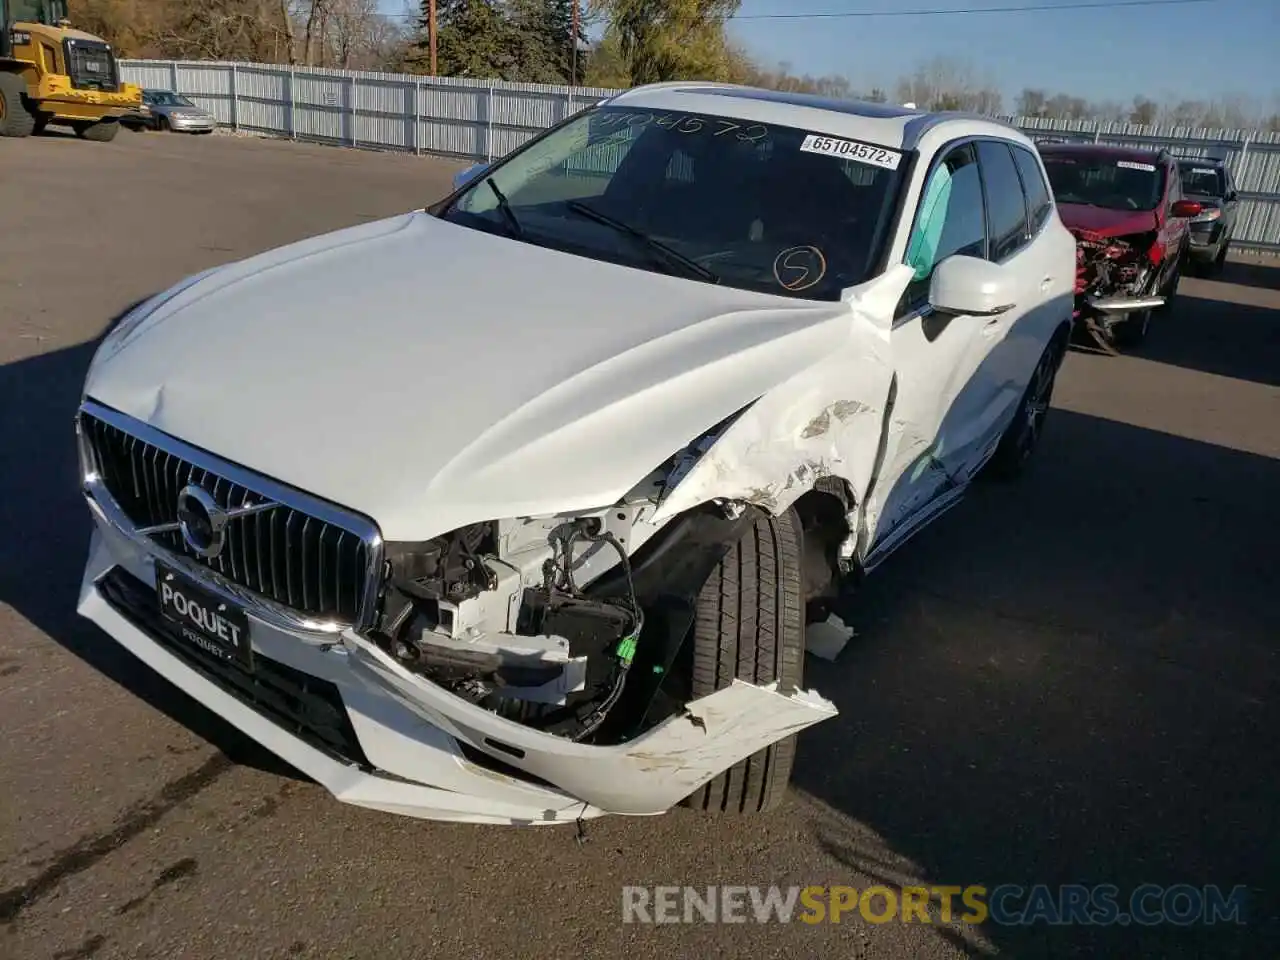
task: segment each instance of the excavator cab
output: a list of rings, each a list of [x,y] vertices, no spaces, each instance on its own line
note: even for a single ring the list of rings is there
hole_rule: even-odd
[[[39,132],[50,124],[69,126],[82,139],[108,141],[117,134],[120,117],[141,107],[141,88],[121,81],[118,62],[109,44],[99,37],[74,29],[68,19],[66,0],[0,0],[0,136],[20,137]]]

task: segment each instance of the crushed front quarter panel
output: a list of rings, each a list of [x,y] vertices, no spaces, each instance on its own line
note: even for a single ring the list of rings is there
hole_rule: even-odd
[[[854,498],[860,502],[869,488],[884,425],[885,408],[894,370],[890,337],[894,310],[913,273],[902,264],[849,291],[844,299],[847,333],[843,342],[818,362],[802,370],[757,401],[724,432],[662,502],[653,520],[658,524],[710,499],[752,503],[774,514],[782,513],[822,477],[838,477],[848,482]]]

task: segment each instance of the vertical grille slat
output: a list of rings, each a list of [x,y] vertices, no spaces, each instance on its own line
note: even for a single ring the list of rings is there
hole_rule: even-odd
[[[295,569],[297,565],[295,544],[291,535],[298,516],[296,512],[290,511],[283,524],[284,532],[285,588],[286,602],[291,606],[297,606],[295,586],[296,582]]]
[[[318,536],[317,604],[321,610],[331,609],[335,606],[327,592],[331,576],[331,570],[332,563],[329,553],[328,541],[331,527],[326,523],[321,523]]]
[[[269,513],[269,527],[268,532],[272,577],[271,598],[281,602],[285,600],[281,587],[281,576],[280,572],[283,561],[283,550],[280,546],[283,526],[282,511],[276,510]]]
[[[211,492],[215,501],[222,506],[226,507],[226,495],[220,491],[225,482],[221,476],[214,476]],[[228,566],[227,560],[229,551],[224,548],[212,562],[213,567],[221,573],[226,574]]]
[[[127,458],[131,470],[132,482],[132,491],[135,503],[141,499],[141,484],[139,478],[138,463],[136,455],[136,447],[138,443],[137,439],[130,437],[126,445],[127,449]]]
[[[335,609],[342,609],[342,588],[343,584],[342,569],[343,543],[348,534],[340,528],[336,528],[338,532],[337,540],[334,546],[334,561],[332,565],[333,588],[333,602]]]
[[[302,522],[300,535],[301,549],[301,559],[300,570],[302,606],[305,609],[314,609],[317,602],[314,597],[314,592],[310,589],[312,578],[311,574],[318,559],[314,541],[310,534],[314,519],[305,516]]]
[[[368,546],[361,534],[288,504],[229,520],[226,532],[226,545],[218,557],[208,560],[196,557],[176,531],[156,535],[157,544],[197,562],[247,590],[313,618],[357,622],[366,585]],[[138,527],[176,522],[178,493],[192,483],[208,491],[219,505],[229,509],[261,503],[265,498],[260,492],[145,439],[82,410],[81,425],[93,469],[122,512]]]
[[[236,521],[231,521],[226,528],[226,545],[223,551],[223,555],[227,561],[232,579],[248,586],[243,566],[239,564],[240,535],[243,530],[243,523]],[[225,497],[225,506],[229,509],[237,506],[244,488],[234,484],[229,484]]]

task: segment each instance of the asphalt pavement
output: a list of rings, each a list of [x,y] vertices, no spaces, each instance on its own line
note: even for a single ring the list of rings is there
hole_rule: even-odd
[[[1280,957],[1280,760],[1277,679],[1280,674],[1280,267],[1233,262],[1220,280],[1184,279],[1178,303],[1139,354],[1115,358],[1074,351],[1066,361],[1034,471],[1014,487],[986,485],[876,572],[844,608],[858,635],[834,665],[808,658],[806,683],[837,702],[841,716],[802,735],[793,791],[783,811],[752,821],[675,812],[661,818],[595,820],[579,845],[573,827],[525,829],[439,825],[344,807],[159,678],[73,612],[90,524],[76,484],[71,421],[94,342],[115,315],[187,274],[312,234],[422,206],[444,193],[455,162],[234,137],[125,134],[105,145],[54,135],[0,144],[0,958],[190,958],[669,957]],[[1144,883],[1247,888],[1244,924],[1130,926],[869,923],[854,915],[837,924],[623,924],[623,885],[874,885],[1114,884],[1123,896]]]

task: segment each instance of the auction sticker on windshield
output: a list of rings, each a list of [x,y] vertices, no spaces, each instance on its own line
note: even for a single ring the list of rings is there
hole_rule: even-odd
[[[816,134],[808,134],[801,145],[800,151],[829,155],[863,162],[891,170],[897,170],[902,156],[899,152],[862,143],[834,138]]]
[[[1146,172],[1155,172],[1156,168],[1154,165],[1144,163],[1129,161],[1118,161],[1116,165],[1120,168],[1138,170]]]

